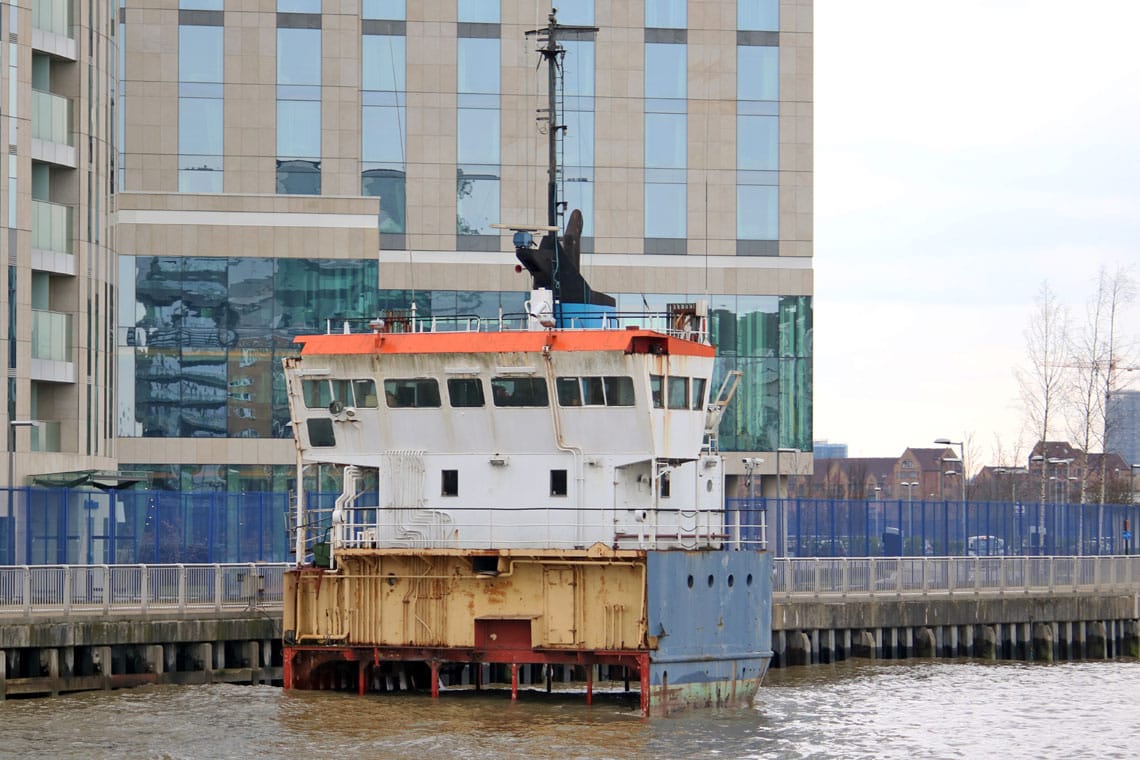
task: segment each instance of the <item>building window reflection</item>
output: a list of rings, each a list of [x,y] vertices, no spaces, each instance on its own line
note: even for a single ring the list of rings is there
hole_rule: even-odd
[[[321,32],[319,15],[303,16],[299,14],[282,12],[279,16],[279,26],[277,30],[277,174],[276,191],[280,194],[321,194]],[[298,3],[279,0],[279,5],[293,6]],[[306,26],[284,26],[291,23],[306,24]]]
[[[380,197],[380,233],[403,235],[406,228],[406,37],[402,35],[365,33],[362,38],[362,115],[361,132],[362,154],[361,194]],[[385,247],[392,247],[393,240],[388,239]]]
[[[180,192],[216,193],[223,190],[223,27],[182,24],[179,28],[179,153],[178,188]]]
[[[457,86],[457,209],[456,230],[462,246],[464,236],[483,236],[489,246],[498,247],[497,231],[490,226],[499,221],[500,193],[500,65],[487,66],[486,61],[500,61],[500,42],[498,38],[474,37],[459,37],[457,41],[458,55]]]

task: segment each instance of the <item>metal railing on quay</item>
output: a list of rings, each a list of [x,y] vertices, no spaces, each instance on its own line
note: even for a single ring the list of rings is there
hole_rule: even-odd
[[[804,597],[897,597],[911,595],[1008,595],[1116,592],[1140,594],[1140,556],[977,557],[885,558],[779,558],[774,561],[773,593],[775,598],[791,600]]]
[[[245,609],[280,608],[283,597],[283,574],[291,566],[280,562],[201,565],[118,565],[14,566],[0,567],[0,619],[25,618],[49,615],[62,618],[112,614],[148,614],[160,612],[231,611]]]

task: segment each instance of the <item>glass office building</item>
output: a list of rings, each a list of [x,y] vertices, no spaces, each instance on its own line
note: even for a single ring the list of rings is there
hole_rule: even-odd
[[[594,289],[616,295],[620,311],[654,311],[673,301],[708,300],[721,373],[740,368],[744,377],[721,427],[720,448],[764,457],[763,475],[773,475],[777,449],[811,450],[812,308],[812,0],[644,0],[572,0],[558,5],[559,23],[583,27],[565,34],[559,125],[545,123],[546,82],[527,31],[545,26],[550,5],[473,0],[441,4],[378,0],[344,3],[297,0],[253,4],[226,0],[120,0],[113,40],[99,58],[111,73],[101,90],[110,104],[100,128],[119,137],[106,143],[98,187],[116,191],[114,226],[99,233],[109,246],[108,293],[92,293],[92,310],[103,322],[78,320],[71,334],[111,335],[106,358],[92,369],[110,379],[93,424],[105,431],[106,462],[27,458],[25,483],[52,472],[96,467],[148,473],[155,489],[178,491],[288,491],[296,471],[280,368],[296,336],[416,303],[418,313],[444,316],[519,311],[530,282],[516,271],[510,235],[490,225],[546,223],[546,132],[558,129],[564,219],[576,207],[585,217],[582,270]],[[77,431],[71,445],[80,454],[91,437]],[[108,4],[57,1],[70,10]],[[335,488],[335,472],[316,485]],[[34,412],[18,405],[12,420]]]

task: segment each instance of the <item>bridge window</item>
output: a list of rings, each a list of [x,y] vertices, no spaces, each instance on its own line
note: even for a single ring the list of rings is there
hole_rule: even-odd
[[[310,447],[332,447],[336,445],[333,427],[332,420],[326,417],[320,418],[310,418],[306,420],[307,429]]]
[[[388,379],[384,381],[384,386],[387,406],[391,408],[437,408],[441,406],[438,384],[437,380],[433,378],[417,378],[415,379]]]
[[[632,378],[624,376],[609,376],[604,378],[606,403],[610,406],[634,406],[634,394]]]
[[[668,409],[685,409],[689,408],[689,378],[685,377],[676,377],[670,376],[668,379]]]
[[[652,404],[654,408],[664,408],[663,395],[663,386],[664,380],[663,376],[657,375],[651,375],[650,377]]]
[[[378,400],[375,382],[371,379],[358,379],[352,381],[353,395],[355,402],[355,406],[363,408],[374,408],[378,406]]]
[[[333,400],[332,389],[328,379],[321,379],[319,380],[302,380],[302,390],[305,406],[308,408],[327,408]]]
[[[693,378],[692,383],[692,401],[691,408],[694,410],[700,410],[704,408],[705,402],[705,396],[707,380],[704,378]]]
[[[578,406],[582,405],[580,384],[577,377],[560,377],[556,379],[556,391],[558,402],[561,406]]]
[[[566,496],[568,487],[567,470],[562,469],[550,470],[550,490],[551,496]]]
[[[494,404],[498,407],[544,407],[549,405],[547,385],[544,378],[536,377],[496,377],[491,380]]]
[[[449,400],[452,407],[468,408],[475,407],[483,407],[485,403],[483,388],[481,381],[477,378],[448,378],[447,383]]]
[[[441,496],[458,496],[458,470],[442,470],[441,485]]]
[[[598,377],[582,377],[581,381],[584,405],[593,406],[604,406],[606,402],[605,400],[604,389],[602,378]]]

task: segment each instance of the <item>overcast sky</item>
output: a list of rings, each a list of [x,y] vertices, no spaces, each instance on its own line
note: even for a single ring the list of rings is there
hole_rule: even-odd
[[[1041,282],[1046,279],[1077,316],[1083,315],[1099,267],[1140,261],[1140,4],[1131,0],[958,0],[952,3],[917,0],[815,0],[815,218],[814,437],[849,444],[851,456],[895,456],[907,446],[929,446],[935,438],[972,435],[980,457],[987,461],[997,435],[1008,450],[1021,438],[1023,456],[1034,437],[1025,432],[1013,367],[1026,357],[1024,334]],[[1124,326],[1130,337],[1140,336],[1140,310],[1132,308]]]

